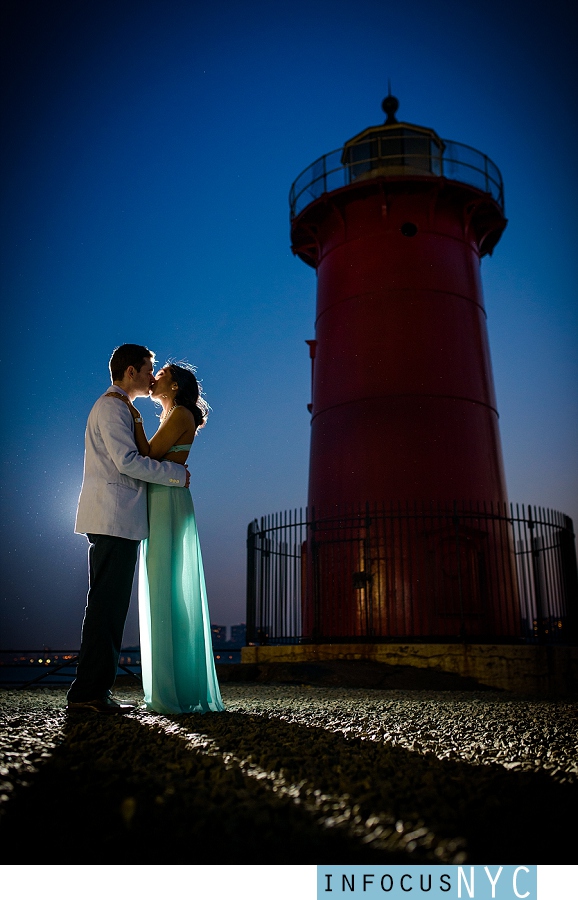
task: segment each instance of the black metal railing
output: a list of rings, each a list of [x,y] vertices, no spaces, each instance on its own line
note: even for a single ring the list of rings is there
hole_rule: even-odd
[[[306,206],[326,193],[345,187],[362,179],[381,176],[402,176],[410,174],[434,178],[444,177],[450,180],[465,183],[491,195],[504,212],[504,190],[502,177],[498,168],[489,157],[470,146],[445,139],[439,143],[423,138],[423,147],[417,145],[404,148],[400,154],[399,137],[383,135],[350,146],[347,153],[342,147],[317,159],[300,174],[292,185],[289,198],[291,219],[299,215]]]
[[[39,685],[70,683],[75,676],[79,651],[59,650],[0,650],[0,684],[24,687]],[[141,672],[140,650],[122,651],[118,664],[118,670],[141,681],[140,670]]]
[[[0,650],[0,684],[15,687],[30,687],[38,685],[70,684],[75,677],[79,651],[57,650],[46,651],[32,650]],[[140,649],[121,653],[118,664],[118,674],[132,675],[142,683]],[[241,644],[236,644],[232,646],[213,646],[213,653],[216,664],[241,662]]]
[[[264,517],[249,524],[247,546],[247,642],[256,644],[337,641],[459,641],[545,643],[572,643],[577,640],[578,580],[572,519],[560,513],[540,508],[498,504],[457,504],[445,505],[404,506],[341,510],[322,515],[313,510],[297,510]]]

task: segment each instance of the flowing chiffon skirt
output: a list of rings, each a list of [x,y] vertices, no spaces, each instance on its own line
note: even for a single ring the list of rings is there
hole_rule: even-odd
[[[148,502],[150,537],[141,543],[139,570],[139,611],[142,674],[146,708],[165,714],[217,711],[224,709],[217,679],[212,648],[209,613],[202,560],[192,498],[187,488],[174,488],[151,483],[148,487]]]

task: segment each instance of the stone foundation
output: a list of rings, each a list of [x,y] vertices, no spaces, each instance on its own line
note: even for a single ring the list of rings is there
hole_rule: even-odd
[[[320,644],[249,646],[242,649],[242,663],[291,663],[334,660],[371,660],[391,665],[409,665],[421,668],[431,668],[473,678],[483,685],[512,692],[545,696],[569,696],[578,693],[578,647],[562,646],[527,646],[496,644],[417,644],[413,643],[337,644]]]

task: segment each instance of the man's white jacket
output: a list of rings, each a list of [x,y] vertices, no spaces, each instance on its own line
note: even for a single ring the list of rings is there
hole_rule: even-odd
[[[98,399],[90,412],[85,435],[85,453],[83,482],[79,499],[74,532],[111,535],[136,540],[148,537],[147,494],[147,482],[183,488],[186,480],[186,471],[183,465],[167,461],[157,461],[140,455],[135,444],[133,418],[126,404],[118,399],[106,398],[106,394]],[[118,390],[114,385],[107,392]]]

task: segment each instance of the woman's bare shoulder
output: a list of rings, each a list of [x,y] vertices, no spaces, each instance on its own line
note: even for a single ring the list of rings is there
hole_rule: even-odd
[[[174,410],[172,414],[173,419],[184,422],[194,422],[195,421],[193,413],[185,407],[178,405]]]

